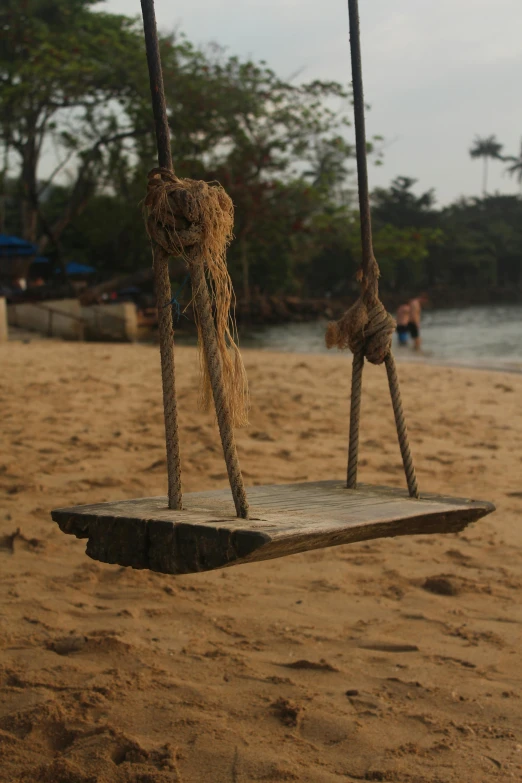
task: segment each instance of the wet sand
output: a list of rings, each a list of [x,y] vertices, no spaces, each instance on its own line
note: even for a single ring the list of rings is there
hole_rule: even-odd
[[[326,783],[367,780],[406,783],[476,783],[522,779],[521,623],[522,555],[522,376],[408,364],[400,367],[404,401],[421,489],[494,501],[499,511],[458,535],[379,540],[199,575],[172,577],[99,564],[84,556],[85,543],[61,534],[48,515],[53,507],[166,493],[159,357],[154,347],[37,342],[0,344],[0,781],[8,783],[249,783],[255,781]],[[253,403],[250,428],[238,432],[238,447],[247,484],[342,478],[345,472],[350,368],[349,357],[245,352]],[[197,363],[194,348],[177,350],[181,436],[185,492],[228,486],[214,420],[197,409]],[[400,487],[404,482],[383,369],[365,369],[360,479]]]

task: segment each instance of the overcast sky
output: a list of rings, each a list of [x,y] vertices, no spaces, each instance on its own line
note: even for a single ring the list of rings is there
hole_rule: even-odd
[[[398,174],[418,179],[417,191],[434,187],[440,205],[462,195],[480,195],[482,162],[470,160],[468,150],[475,135],[496,134],[508,154],[518,154],[522,130],[522,0],[359,0],[365,97],[371,108],[367,115],[367,133],[386,137],[384,166],[370,169],[370,186],[387,185]],[[214,41],[227,47],[229,53],[264,60],[282,77],[288,77],[300,69],[303,82],[317,78],[350,82],[347,0],[193,0],[183,3],[172,0],[155,0],[159,30],[181,29],[195,45]],[[503,166],[492,162],[489,191],[516,193],[520,187],[503,173]],[[104,5],[108,11],[132,15],[141,13],[139,0],[108,0]]]

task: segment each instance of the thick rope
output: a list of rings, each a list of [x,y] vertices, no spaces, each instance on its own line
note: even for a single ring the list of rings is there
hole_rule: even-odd
[[[385,362],[395,420],[400,449],[410,497],[419,497],[416,475],[409,445],[406,423],[405,422],[395,361],[393,355],[389,352]]]
[[[246,376],[239,352],[233,338],[235,330],[229,319],[234,298],[224,256],[231,234],[233,219],[232,201],[218,184],[178,179],[170,170],[156,169],[150,172],[145,206],[147,210],[147,230],[152,240],[161,246],[168,255],[184,257],[190,272],[197,325],[202,356],[203,383],[201,396],[204,407],[213,398],[229,480],[238,517],[248,518],[248,505],[232,427],[246,423],[248,399]],[[212,299],[206,277],[206,270],[210,278]]]
[[[208,379],[212,389],[231,486],[238,515],[247,518],[248,508],[232,430],[233,423],[246,423],[248,402],[246,375],[234,337],[235,332],[230,314],[233,298],[232,287],[226,266],[226,248],[232,236],[233,220],[233,205],[225,191],[217,184],[177,179],[173,170],[170,137],[153,0],[141,0],[152,104],[155,122],[159,168],[150,174],[145,205],[148,211],[147,229],[154,246],[163,387],[168,454],[171,447],[177,451],[177,474],[171,472],[175,466],[169,459],[169,506],[171,501],[170,488],[179,484],[179,450],[177,432],[173,353],[172,298],[167,262],[169,255],[183,255],[189,264],[199,332],[206,359],[204,366],[204,380]],[[213,302],[209,294],[205,272],[208,272]],[[179,489],[179,504],[181,508],[181,495]],[[162,254],[160,265],[158,251]]]
[[[172,296],[168,265],[168,254],[157,244],[153,244],[153,261],[160,344],[162,383],[167,459],[168,487],[168,505],[169,509],[182,510],[182,503],[180,457],[175,380],[173,327],[172,308],[167,306]],[[150,87],[156,134],[159,166],[172,170],[172,159],[169,127],[166,106],[158,38],[153,0],[141,0]]]
[[[158,325],[160,345],[162,383],[166,442],[168,486],[168,508],[178,510],[182,510],[181,470],[177,416],[177,406],[175,382],[174,347],[172,308],[168,306],[171,298],[171,287],[168,268],[168,255],[156,244],[154,250],[154,267],[155,289],[158,306]]]
[[[326,347],[350,348],[354,354],[352,376],[347,487],[355,489],[357,485],[357,473],[363,364],[365,358],[376,366],[386,362],[390,389],[400,447],[410,495],[418,497],[418,493],[401,402],[399,384],[392,354],[392,340],[396,327],[395,319],[386,311],[379,297],[378,282],[380,272],[373,251],[366,151],[366,144],[358,4],[357,0],[348,0],[356,141],[362,256],[358,278],[361,284],[361,294],[357,301],[339,320],[328,325],[326,336]]]
[[[362,376],[364,365],[364,353],[361,349],[353,354],[351,396],[350,421],[349,452],[348,457],[347,486],[350,489],[356,489],[357,485],[358,451],[359,437],[360,414],[362,383]]]
[[[202,282],[209,287],[213,306],[214,332],[221,358],[223,380],[226,389],[232,424],[240,427],[248,422],[248,385],[242,359],[235,339],[237,332],[233,316],[234,294],[226,262],[226,249],[232,237],[234,215],[232,201],[219,184],[178,178],[170,171],[162,168],[150,171],[145,206],[148,212],[147,229],[150,237],[172,256],[182,256],[186,261],[190,271],[195,264],[201,265],[206,272]],[[202,354],[202,378],[201,401],[205,409],[209,409],[213,394],[206,362]],[[199,345],[203,349],[203,336],[196,306],[196,319],[200,338]],[[195,300],[198,287],[192,284]]]
[[[154,0],[141,0],[145,42],[152,106],[155,124],[155,128],[159,165],[168,169],[173,170],[172,154],[170,140],[170,132],[166,104],[164,87],[154,5]]]
[[[241,518],[248,519],[248,503],[237,452],[233,431],[229,403],[223,376],[223,370],[221,356],[216,338],[211,303],[202,265],[195,262],[189,265],[194,293],[194,298],[198,320],[201,330],[202,343],[205,355],[226,466],[237,515]]]

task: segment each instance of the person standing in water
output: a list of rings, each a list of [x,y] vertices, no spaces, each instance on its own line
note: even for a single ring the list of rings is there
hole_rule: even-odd
[[[426,304],[428,300],[426,295],[423,294],[418,297],[411,299],[409,303],[409,317],[408,330],[414,342],[414,350],[419,351],[421,347],[420,328],[422,305]]]
[[[399,346],[406,346],[408,342],[410,318],[410,304],[403,304],[398,307],[396,318],[398,339]]]

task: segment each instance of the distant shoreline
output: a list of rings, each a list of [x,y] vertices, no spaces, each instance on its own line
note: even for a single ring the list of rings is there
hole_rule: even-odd
[[[492,364],[488,359],[483,363],[472,360],[450,360],[424,355],[418,355],[411,351],[407,352],[394,350],[394,356],[398,365],[413,365],[417,364],[435,367],[483,371],[491,371],[515,374],[522,374],[522,361],[502,364]],[[320,356],[335,355],[335,351],[328,352],[315,350],[301,351],[279,346],[245,344],[240,338],[239,345],[241,351],[261,351],[265,353],[290,354],[304,356]],[[186,335],[177,341],[180,346],[194,347],[196,343],[195,335]],[[347,351],[345,355],[351,359],[351,354]]]
[[[472,362],[468,363],[464,361],[455,361],[439,359],[430,359],[430,357],[421,357],[417,358],[413,357],[408,359],[403,356],[398,357],[396,352],[393,353],[399,365],[414,365],[412,364],[426,365],[432,367],[436,367],[469,370],[475,370],[489,372],[489,371],[517,374],[522,374],[522,362],[513,365],[507,364],[493,364]]]
[[[434,367],[515,374],[522,374],[522,361],[495,364],[488,360],[482,362],[474,360],[447,360],[440,358],[423,355],[419,356],[412,352],[394,351],[394,355],[399,365],[422,365]],[[248,337],[246,341],[240,339],[239,346],[242,351],[297,355],[304,356],[320,356],[335,355],[334,351],[330,352],[315,350],[296,350],[282,346],[255,344],[249,344]],[[68,343],[77,341],[62,340],[58,338],[50,338],[37,332],[27,332],[20,329],[20,337],[11,336],[10,341],[15,342],[51,341]],[[197,337],[195,333],[176,334],[176,344],[181,347],[195,347],[197,343]],[[149,346],[159,351],[159,346],[155,340],[139,340],[130,344]],[[95,341],[78,341],[95,345],[106,343]],[[346,351],[345,356],[350,359],[350,354]]]

